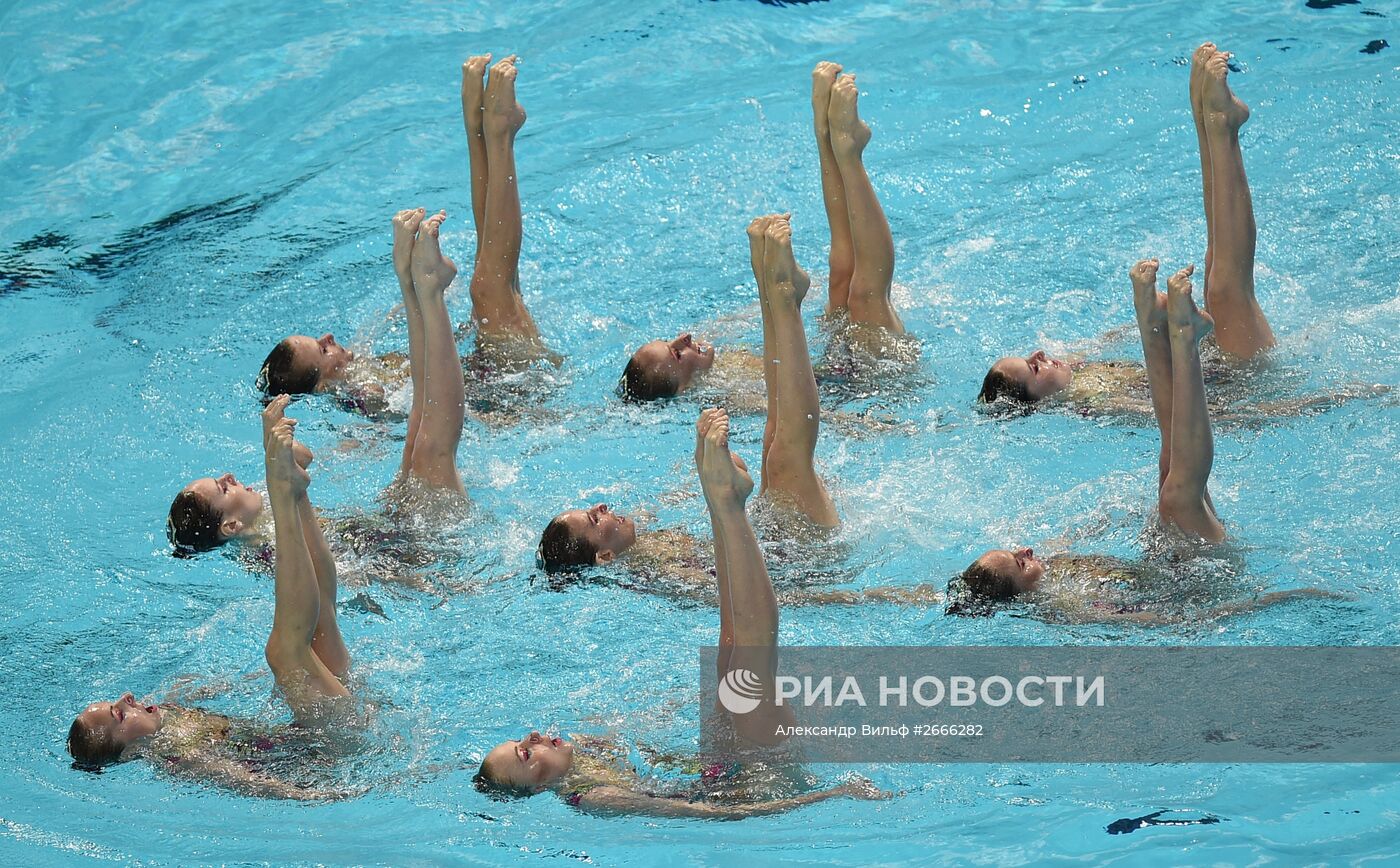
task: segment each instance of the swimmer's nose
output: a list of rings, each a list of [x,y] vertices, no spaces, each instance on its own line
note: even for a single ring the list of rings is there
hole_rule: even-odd
[[[324,346],[335,346],[335,340],[332,333],[326,333],[321,338],[319,342]]]
[[[1042,350],[1037,350],[1032,353],[1030,359],[1034,361],[1042,362],[1046,360],[1046,353]]]
[[[1016,555],[1030,558],[1034,558],[1034,552],[1032,548],[1028,547],[1025,547],[1017,550]]]
[[[544,740],[542,736],[538,731],[532,730],[526,740],[532,743],[538,743]]]

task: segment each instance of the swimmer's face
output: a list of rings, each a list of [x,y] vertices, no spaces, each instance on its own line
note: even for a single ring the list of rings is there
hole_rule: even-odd
[[[345,368],[353,358],[353,353],[336,342],[332,334],[327,333],[319,338],[301,335],[291,336],[285,340],[292,352],[291,369],[297,373],[315,368],[320,373],[318,388],[327,383],[344,378]]]
[[[496,784],[513,789],[531,791],[546,789],[557,783],[569,772],[573,762],[574,745],[565,739],[544,737],[537,731],[532,731],[522,739],[503,742],[490,751],[482,763],[482,773]]]
[[[251,530],[263,508],[263,498],[258,492],[243,484],[231,473],[226,473],[219,477],[197,479],[184,489],[193,492],[208,506],[213,515],[218,516],[221,537],[227,540]]]
[[[667,382],[673,384],[675,395],[683,392],[691,385],[696,377],[713,366],[715,356],[713,346],[694,341],[691,333],[683,333],[670,341],[657,339],[644,345],[634,353],[633,359],[653,382]]]
[[[156,733],[163,723],[163,712],[157,705],[139,705],[131,693],[125,693],[117,700],[110,702],[98,702],[90,705],[77,717],[89,731],[100,737],[104,734],[114,748],[121,750]]]
[[[1070,366],[1061,360],[1051,358],[1042,350],[1038,350],[1025,357],[1003,357],[993,365],[992,370],[1001,373],[1008,379],[1024,388],[1027,399],[1033,402],[1039,401],[1065,389],[1071,382],[1073,375]]]
[[[1014,588],[1017,595],[1031,593],[1037,589],[1046,569],[1044,562],[1036,557],[1032,549],[1028,547],[1012,550],[991,550],[980,557],[976,563],[982,568],[1003,578]]]
[[[634,521],[626,516],[614,512],[605,504],[599,503],[585,510],[569,510],[559,517],[567,526],[574,537],[588,542],[597,552],[597,563],[607,563],[633,546],[636,541],[636,526]]]

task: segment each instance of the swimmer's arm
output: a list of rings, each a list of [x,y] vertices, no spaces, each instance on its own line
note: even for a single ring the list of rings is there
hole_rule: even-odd
[[[262,772],[252,770],[240,762],[221,757],[194,757],[181,759],[178,770],[183,775],[211,783],[244,795],[261,798],[307,801],[327,801],[345,798],[354,794],[300,787]]]
[[[1214,619],[1249,613],[1281,603],[1303,598],[1324,599],[1348,599],[1343,595],[1318,588],[1299,588],[1267,593],[1252,599],[1233,602],[1213,608],[1207,614],[1207,618]]]
[[[1343,595],[1316,588],[1301,588],[1267,593],[1252,599],[1233,602],[1212,608],[1201,615],[1201,620],[1214,620],[1254,612],[1273,605],[1303,598],[1326,599],[1348,599]],[[1095,612],[1091,620],[1099,622],[1134,623],[1146,625],[1162,625],[1179,623],[1184,619],[1150,611],[1134,611],[1130,612]]]
[[[1150,420],[1155,418],[1153,408],[1150,402],[1141,398],[1126,394],[1116,393],[1103,396],[1100,403],[1096,406],[1091,408],[1090,416],[1142,417]]]
[[[1355,399],[1382,396],[1392,391],[1390,387],[1379,384],[1372,385],[1357,384],[1344,387],[1336,391],[1312,395],[1306,397],[1261,403],[1252,408],[1255,413],[1273,417],[1290,417],[1333,408]]]
[[[1078,622],[1083,623],[1133,623],[1143,625],[1162,625],[1179,623],[1181,619],[1169,617],[1158,613],[1149,611],[1102,612],[1094,611],[1090,617],[1086,617]]]
[[[618,787],[606,786],[594,788],[580,796],[577,807],[592,813],[618,815],[641,815],[658,817],[735,820],[753,816],[780,814],[797,808],[838,797],[871,798],[889,798],[890,794],[875,790],[865,782],[858,784],[845,784],[829,789],[805,794],[791,798],[733,804],[698,802],[652,796]]]
[[[935,605],[943,602],[943,594],[938,585],[920,584],[906,587],[885,586],[856,590],[842,589],[802,591],[785,593],[779,598],[783,605],[856,605],[864,603],[888,603],[900,605],[923,606]]]

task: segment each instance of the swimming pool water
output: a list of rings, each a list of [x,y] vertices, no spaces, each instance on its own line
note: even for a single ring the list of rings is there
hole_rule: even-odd
[[[742,229],[755,213],[792,209],[798,257],[816,276],[807,319],[816,348],[826,240],[809,114],[809,69],[825,58],[856,72],[874,139],[865,156],[895,234],[900,312],[923,346],[916,389],[896,384],[846,406],[876,405],[911,430],[855,439],[825,427],[818,454],[845,522],[838,578],[855,587],[946,580],[988,546],[1042,542],[1076,530],[1075,551],[1136,555],[1154,498],[1156,431],[1053,413],[989,422],[970,406],[987,364],[1006,352],[1083,347],[1132,318],[1126,268],[1154,253],[1169,267],[1201,259],[1205,237],[1184,59],[1205,38],[1237,53],[1233,87],[1255,112],[1241,137],[1259,224],[1258,293],[1281,343],[1262,388],[1400,382],[1400,266],[1394,252],[1400,145],[1396,49],[1361,50],[1394,33],[1395,8],[1376,1],[1316,10],[1301,3],[836,2],[781,6],[741,0],[624,0],[358,4],[52,2],[0,5],[0,588],[7,603],[0,621],[0,852],[12,861],[496,862],[546,856],[601,862],[1358,862],[1400,854],[1400,776],[1392,766],[923,766],[892,763],[858,769],[902,797],[883,803],[827,802],[790,815],[726,824],[585,817],[548,795],[508,806],[488,801],[469,782],[482,751],[527,725],[605,732],[672,749],[695,746],[696,649],[717,637],[716,613],[597,584],[551,593],[533,570],[538,532],[559,509],[602,500],[708,535],[695,482],[689,463],[694,407],[631,408],[610,394],[627,351],[644,340],[751,308],[734,333],[753,344],[760,336]],[[346,604],[340,617],[363,690],[384,708],[368,748],[324,774],[364,796],[317,807],[252,800],[177,781],[135,762],[95,776],[69,770],[62,740],[73,714],[94,698],[166,690],[185,674],[230,685],[210,707],[273,721],[285,719],[261,660],[272,611],[272,583],[224,555],[171,559],[162,528],[171,497],[186,480],[216,470],[260,477],[253,376],[266,351],[286,333],[329,331],[401,350],[407,337],[381,317],[395,302],[387,220],[400,207],[447,208],[445,250],[470,260],[469,195],[457,92],[461,60],[483,50],[522,55],[519,95],[531,116],[516,145],[525,219],[522,288],[543,333],[567,358],[539,423],[496,429],[469,423],[459,455],[476,518],[447,535],[455,556],[437,569],[467,590],[449,595],[350,583],[341,599],[367,594],[384,616]],[[1239,592],[1318,585],[1354,600],[1292,605],[1226,621],[1158,629],[1050,625],[1024,618],[961,619],[884,605],[785,611],[783,644],[1400,644],[1397,403],[1382,398],[1253,429],[1217,432],[1212,494],[1249,564]],[[293,407],[319,459],[312,498],[331,513],[370,508],[397,465],[402,427],[369,424],[316,399]],[[1225,818],[1221,824],[1106,834],[1109,823],[1164,808]],[[737,420],[736,449],[755,462],[762,420]],[[1104,355],[1138,357],[1132,332]]]

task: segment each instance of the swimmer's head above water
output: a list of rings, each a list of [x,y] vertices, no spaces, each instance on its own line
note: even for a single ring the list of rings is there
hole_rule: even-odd
[[[1025,357],[1005,357],[998,360],[991,368],[984,379],[978,398],[980,402],[988,404],[1004,399],[1020,404],[1033,404],[1059,392],[1068,387],[1073,377],[1073,372],[1066,362],[1051,358],[1042,350],[1038,350]]]
[[[186,554],[212,550],[237,537],[251,532],[263,509],[263,499],[260,493],[243,484],[230,472],[216,478],[208,477],[195,480],[178,493],[171,506],[167,523],[167,536],[178,553]]]
[[[689,388],[698,376],[713,367],[715,356],[713,346],[695,341],[690,333],[683,333],[670,341],[658,339],[646,343],[633,354],[624,371],[618,390],[624,399],[636,401],[651,401],[675,396]]]
[[[1034,551],[1029,547],[1012,550],[990,550],[977,559],[960,576],[969,593],[975,597],[986,600],[999,601],[1009,600],[1037,589],[1046,569],[1045,563],[1034,555]]]
[[[353,358],[353,353],[336,342],[332,334],[328,333],[318,338],[302,335],[293,335],[278,343],[264,361],[257,380],[258,387],[269,396],[285,394],[307,394],[328,389],[337,381],[344,378],[345,368]]]
[[[70,727],[67,744],[68,751],[78,765],[95,769],[125,759],[129,749],[156,733],[164,723],[164,712],[156,705],[140,705],[130,693],[124,693],[117,701],[93,703],[77,716]]]
[[[574,745],[565,739],[544,737],[537,731],[532,731],[522,739],[505,741],[492,749],[483,760],[474,781],[481,791],[500,797],[528,796],[551,788],[561,782],[573,767]]]
[[[539,547],[539,560],[546,572],[552,573],[608,563],[634,545],[636,541],[636,525],[632,519],[612,511],[607,505],[599,503],[587,509],[570,510],[556,516],[545,529]]]

